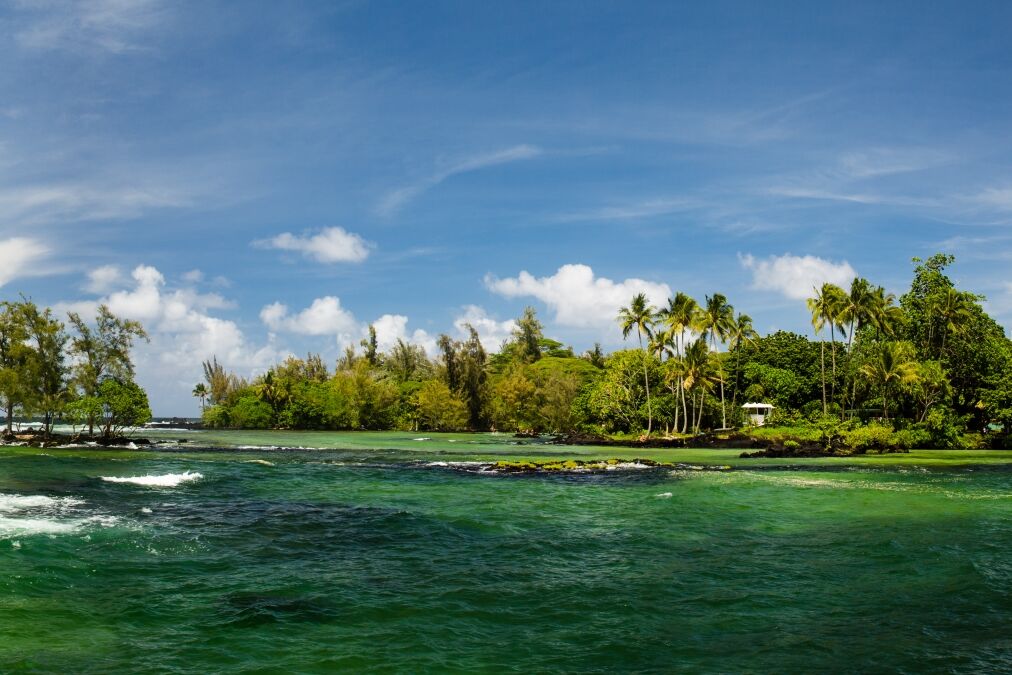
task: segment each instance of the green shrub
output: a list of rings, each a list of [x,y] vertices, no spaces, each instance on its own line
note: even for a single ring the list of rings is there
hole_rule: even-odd
[[[788,439],[783,442],[783,446],[785,450],[796,450],[800,448],[800,443],[792,439]]]
[[[892,447],[894,443],[894,433],[892,427],[879,423],[872,423],[867,425],[843,432],[842,436],[845,444],[855,451],[860,453],[869,450],[883,450]]]
[[[273,417],[273,411],[267,403],[251,396],[244,396],[236,401],[229,411],[230,426],[234,428],[249,429],[267,429],[272,427]]]

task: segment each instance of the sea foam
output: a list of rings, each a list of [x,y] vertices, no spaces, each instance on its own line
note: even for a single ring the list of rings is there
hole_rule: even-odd
[[[128,477],[114,477],[102,476],[101,480],[114,483],[127,483],[150,487],[176,487],[183,483],[202,479],[203,475],[197,472],[187,472],[179,474],[152,475]]]

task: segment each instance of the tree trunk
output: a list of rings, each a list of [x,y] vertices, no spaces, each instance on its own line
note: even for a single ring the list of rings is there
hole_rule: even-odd
[[[820,352],[822,387],[822,392],[823,414],[827,415],[827,408],[825,368],[825,349],[824,340],[820,340]]]
[[[720,389],[722,412],[722,428],[726,428],[726,412],[724,388],[724,375],[722,367],[718,363],[718,371],[720,378]],[[711,332],[714,351],[717,352],[715,334]]]
[[[642,342],[642,335],[639,329],[637,331],[640,345],[640,349],[644,352],[644,379],[648,412],[648,426],[646,434],[648,437],[651,433],[652,429],[652,410],[650,396],[648,366],[647,361],[650,355],[643,349]]]
[[[835,389],[837,374],[835,344],[835,331],[834,326],[831,322],[831,345],[832,367],[832,372],[831,393],[830,400],[835,401]]]

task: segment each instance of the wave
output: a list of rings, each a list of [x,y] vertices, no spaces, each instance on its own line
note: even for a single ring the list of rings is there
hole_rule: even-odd
[[[103,481],[115,483],[127,483],[150,487],[176,487],[183,483],[202,479],[203,475],[197,472],[192,472],[188,471],[180,474],[150,475],[129,477],[112,477],[104,476],[100,477]]]
[[[18,495],[0,494],[0,513],[13,513],[33,509],[58,510],[83,504],[83,500],[71,497],[50,497],[42,495]]]

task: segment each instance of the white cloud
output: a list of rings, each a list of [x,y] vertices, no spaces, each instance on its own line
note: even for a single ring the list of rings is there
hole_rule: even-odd
[[[0,241],[0,287],[17,278],[28,276],[40,276],[47,271],[38,264],[49,255],[50,251],[48,247],[35,239],[24,237],[16,237]]]
[[[464,312],[455,319],[454,326],[458,335],[462,339],[468,337],[467,325],[471,325],[476,331],[485,350],[491,353],[498,352],[503,342],[510,338],[516,326],[515,320],[500,321],[488,315],[485,309],[476,305],[468,305],[463,308]]]
[[[96,268],[87,273],[88,281],[83,287],[87,292],[98,295],[106,293],[120,285],[124,282],[124,278],[120,269],[114,265],[107,265]]]
[[[305,335],[333,335],[342,341],[347,341],[350,335],[360,333],[360,327],[352,313],[342,307],[339,298],[331,296],[315,299],[309,307],[293,315],[289,313],[289,308],[278,301],[266,306],[260,311],[260,318],[272,331],[295,333]]]
[[[146,49],[143,33],[159,24],[167,13],[161,0],[48,0],[44,2],[17,0],[15,6],[25,11],[15,36],[20,45],[28,48],[41,50],[98,51],[116,54]]]
[[[256,241],[252,244],[259,248],[264,248],[300,252],[306,257],[311,258],[323,263],[354,262],[362,262],[369,256],[371,245],[357,234],[349,232],[340,227],[324,228],[319,234],[299,236],[286,232],[269,239]]]
[[[630,301],[636,294],[645,293],[652,305],[660,308],[671,294],[671,288],[666,284],[631,278],[618,282],[602,277],[596,277],[591,267],[580,264],[563,265],[553,276],[537,278],[523,270],[516,278],[499,279],[490,275],[485,277],[485,285],[495,293],[511,298],[529,296],[539,299],[555,312],[554,320],[557,325],[581,328],[615,326],[619,309]]]
[[[202,271],[198,269],[194,269],[187,272],[182,275],[182,279],[186,282],[195,284],[204,281],[204,275]]]
[[[378,348],[381,352],[390,350],[399,340],[422,347],[430,356],[436,352],[436,339],[424,330],[416,328],[413,332],[408,333],[407,325],[409,320],[406,316],[401,315],[386,314],[371,322],[376,331]],[[368,331],[368,326],[364,326],[364,331]]]
[[[847,261],[837,263],[811,255],[795,256],[788,253],[781,256],[773,256],[763,259],[757,259],[750,254],[739,255],[740,265],[753,273],[753,288],[780,292],[788,298],[803,299],[810,297],[814,289],[827,282],[846,288],[858,274]]]
[[[705,204],[697,200],[685,199],[651,199],[638,202],[599,207],[585,211],[565,214],[558,219],[563,222],[597,220],[614,221],[643,219],[701,208]]]
[[[459,161],[433,173],[414,184],[391,191],[382,200],[376,210],[382,215],[391,215],[412,199],[443,182],[452,176],[497,165],[536,158],[543,154],[543,150],[536,146],[522,144],[499,151],[475,156]]]

